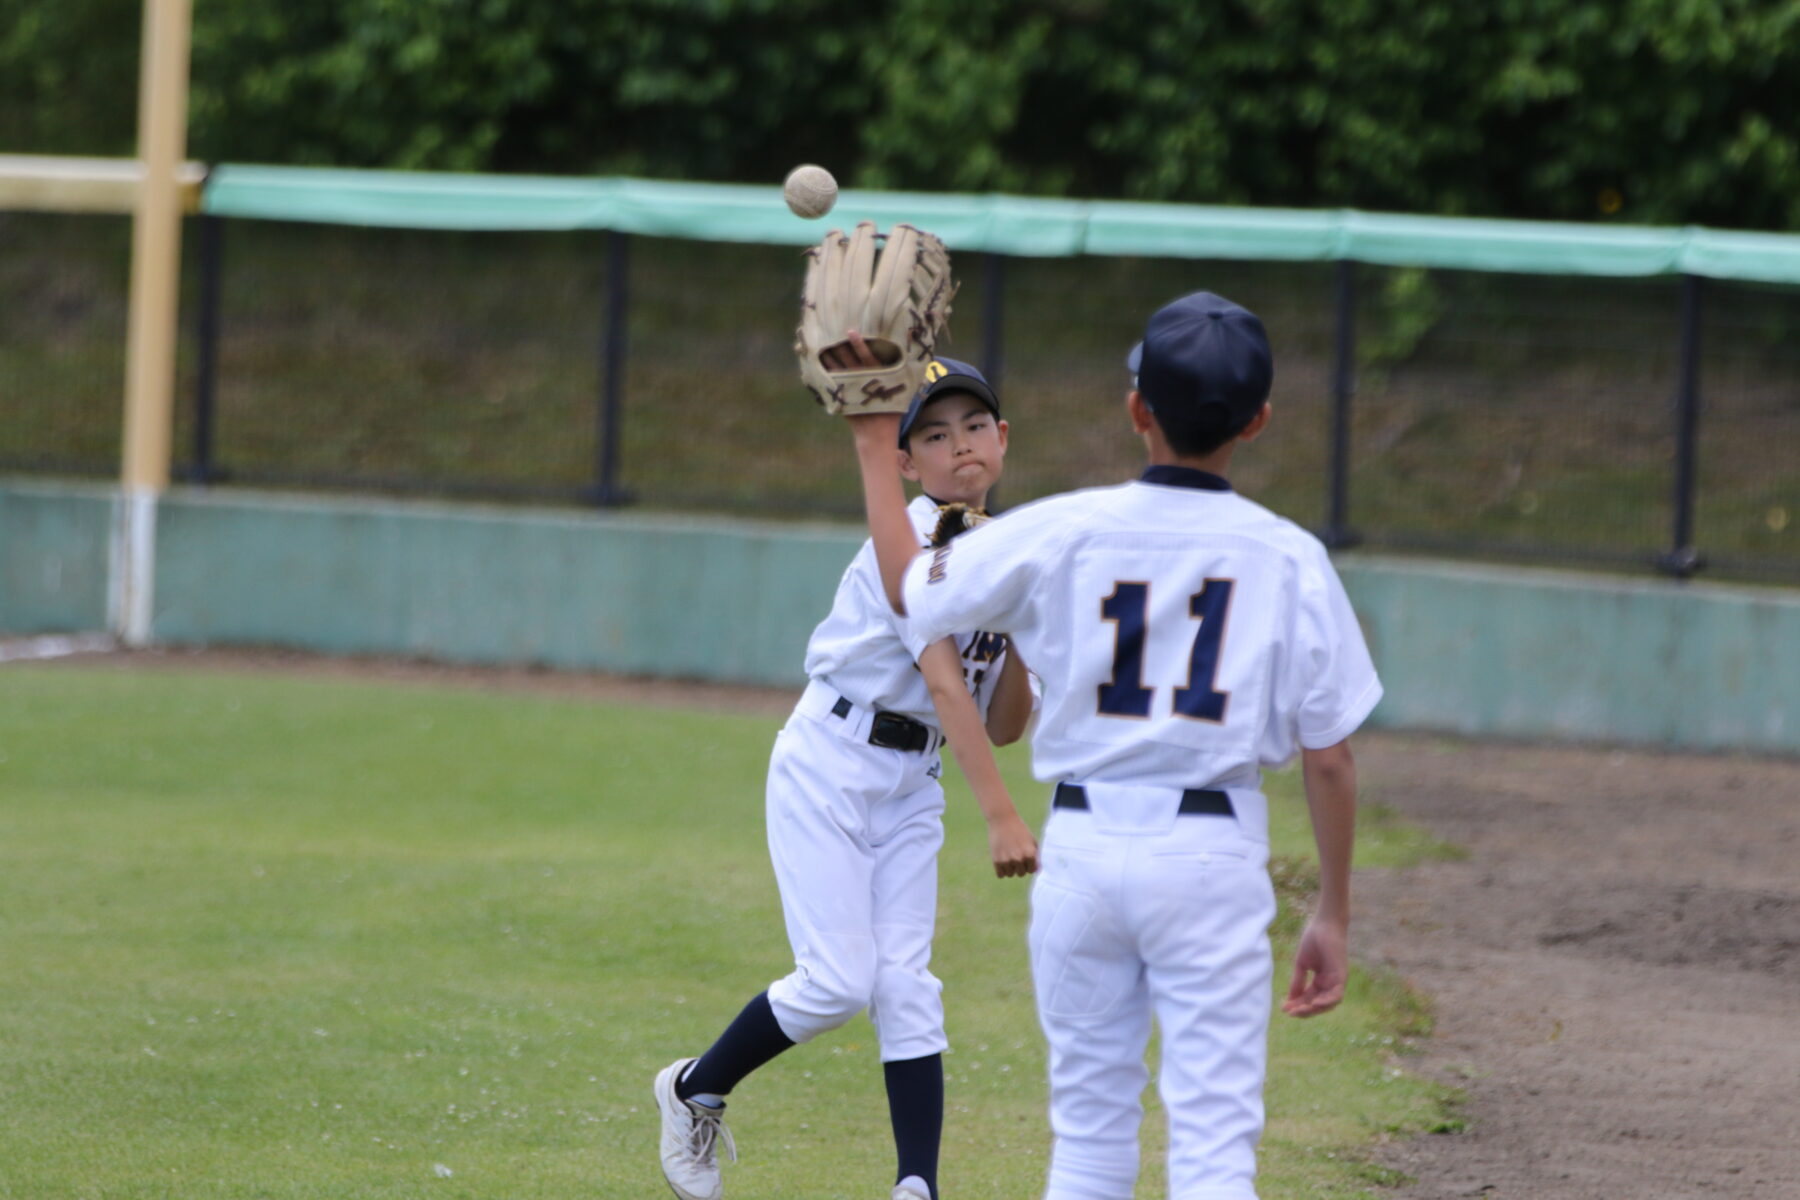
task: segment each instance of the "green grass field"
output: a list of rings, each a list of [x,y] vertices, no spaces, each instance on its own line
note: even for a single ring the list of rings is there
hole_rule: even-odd
[[[675,1055],[695,1052],[789,961],[762,834],[762,776],[777,717],[664,710],[416,685],[49,665],[0,667],[0,1197],[495,1198],[662,1196],[650,1076]],[[978,818],[959,782],[953,783],[935,966],[945,982],[952,1040],[943,1179],[947,1200],[1035,1196],[1047,1156],[1042,1059],[1023,952],[1026,887],[990,877]],[[1342,1011],[1308,1024],[1277,1018],[1264,1163],[1264,1200],[1364,1196],[1383,1179],[1364,1154],[1373,1138],[1454,1122],[1453,1097],[1404,1073],[1397,1051],[1429,1021],[1425,1004],[1394,981],[1360,974]],[[726,1178],[731,1200],[885,1196],[892,1163],[873,1030],[861,1019],[753,1076],[734,1097],[732,1121],[744,1159]],[[1283,960],[1310,847],[1291,775],[1277,778]],[[1376,811],[1364,822],[1363,861],[1400,864],[1437,849]],[[1023,752],[1003,758],[1023,807],[1042,810]],[[1153,1108],[1141,1196],[1160,1195],[1159,1131]]]

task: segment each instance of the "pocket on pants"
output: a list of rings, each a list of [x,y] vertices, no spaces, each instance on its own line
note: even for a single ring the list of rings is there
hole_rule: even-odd
[[[1034,885],[1028,943],[1039,1009],[1045,1017],[1068,1019],[1100,1017],[1112,1011],[1130,992],[1137,976],[1136,967],[1100,906],[1098,897],[1040,878]]]
[[[1150,856],[1151,860],[1157,867],[1188,868],[1198,871],[1210,867],[1241,867],[1247,865],[1256,865],[1257,859],[1253,857],[1248,848],[1241,845],[1226,845],[1214,848],[1154,851]]]

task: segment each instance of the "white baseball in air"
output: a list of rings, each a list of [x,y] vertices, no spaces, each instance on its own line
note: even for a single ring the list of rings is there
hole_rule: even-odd
[[[783,191],[786,202],[791,211],[802,218],[815,219],[825,215],[835,204],[838,193],[837,183],[829,171],[815,164],[802,164],[790,171],[785,180]]]

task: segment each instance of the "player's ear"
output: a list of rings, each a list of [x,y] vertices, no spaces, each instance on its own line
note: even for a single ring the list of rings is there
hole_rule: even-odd
[[[1237,436],[1239,440],[1247,442],[1254,440],[1266,427],[1272,416],[1272,404],[1266,401],[1258,413]]]
[[[1134,432],[1140,435],[1149,433],[1154,426],[1154,417],[1149,407],[1138,390],[1134,389],[1127,393],[1126,406]]]
[[[1008,422],[1000,418],[996,423],[997,438],[1000,450],[1003,454],[1007,448],[1009,427]]]
[[[903,477],[914,482],[919,482],[921,477],[909,451],[905,449],[898,449],[897,454],[899,469]]]

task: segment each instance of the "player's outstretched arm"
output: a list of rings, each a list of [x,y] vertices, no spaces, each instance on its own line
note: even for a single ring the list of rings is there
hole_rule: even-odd
[[[960,656],[952,639],[943,639],[927,647],[918,660],[942,729],[988,825],[991,856],[997,877],[1025,876],[1037,871],[1037,841],[1018,812],[1001,778],[980,715],[964,681]]]
[[[1356,772],[1350,745],[1347,739],[1327,748],[1302,751],[1303,777],[1320,865],[1320,886],[1317,906],[1302,935],[1289,990],[1282,1007],[1286,1014],[1304,1018],[1331,1010],[1342,1000],[1348,974],[1347,937],[1350,913],[1349,884],[1355,820]]]
[[[916,531],[906,513],[906,500],[897,461],[898,417],[880,414],[851,418],[863,486],[867,520],[878,561],[884,593],[895,613],[906,615],[902,584],[907,566],[919,551]]]
[[[865,508],[885,593],[895,613],[906,614],[902,585],[906,566],[919,551],[917,534],[906,512],[906,498],[899,470],[899,413],[854,416],[849,419],[863,482]],[[821,357],[827,367],[834,370],[873,369],[881,364],[858,332],[850,330],[847,344],[825,351]]]

